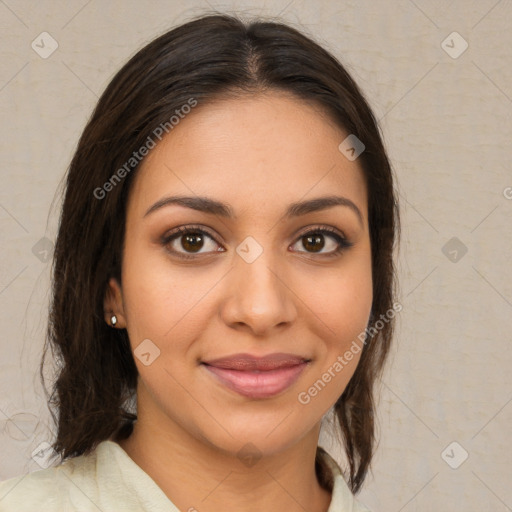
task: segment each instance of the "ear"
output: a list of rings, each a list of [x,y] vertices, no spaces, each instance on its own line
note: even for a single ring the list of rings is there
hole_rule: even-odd
[[[109,280],[105,293],[104,302],[104,310],[105,320],[108,325],[112,326],[111,319],[114,314],[117,320],[115,327],[118,328],[126,328],[126,323],[121,286],[115,278],[111,277]]]

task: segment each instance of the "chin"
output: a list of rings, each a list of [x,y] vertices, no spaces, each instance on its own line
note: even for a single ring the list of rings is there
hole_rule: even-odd
[[[215,428],[215,435],[210,428],[207,434],[208,443],[232,456],[244,457],[247,451],[247,456],[271,456],[284,451],[301,441],[319,422],[312,425],[290,424],[294,415],[281,414],[277,419],[274,414],[271,419],[263,420],[250,413],[244,418],[240,418],[235,422],[224,422],[221,427]],[[296,415],[295,420],[301,416]]]

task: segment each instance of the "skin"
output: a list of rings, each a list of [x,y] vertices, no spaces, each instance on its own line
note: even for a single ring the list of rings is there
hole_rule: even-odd
[[[367,326],[372,302],[371,256],[367,212],[367,192],[361,167],[343,156],[337,147],[348,135],[316,107],[279,92],[260,94],[199,105],[150,152],[136,175],[128,201],[121,284],[111,278],[105,299],[105,318],[108,323],[112,312],[118,317],[116,328],[127,328],[133,351],[146,338],[159,348],[161,354],[147,366],[135,357],[139,375],[137,392],[138,418],[131,436],[118,444],[149,475],[180,510],[223,511],[227,502],[234,511],[327,511],[332,495],[321,488],[315,474],[314,461],[322,417],[340,396],[357,367],[360,352],[305,406],[296,398],[326,372]],[[247,398],[227,388],[209,373],[199,362],[240,352],[261,355],[281,351],[306,356],[312,360],[292,386],[276,396],[263,399]],[[143,216],[156,201],[170,195],[206,196],[229,204],[237,217],[227,218],[172,204]],[[336,206],[288,219],[282,216],[289,203],[338,194],[351,200],[361,212],[362,220],[348,206]],[[354,244],[334,257],[325,257],[339,246],[328,234],[320,238],[325,244],[318,254],[302,234],[323,227],[332,227]],[[204,236],[202,247],[182,245],[183,234],[165,246],[160,239],[178,226],[204,226],[214,238]],[[264,251],[253,263],[246,263],[235,250],[248,235],[254,238]],[[249,468],[236,454],[247,443],[254,445],[262,457]],[[172,249],[196,258],[184,261],[172,253]]]

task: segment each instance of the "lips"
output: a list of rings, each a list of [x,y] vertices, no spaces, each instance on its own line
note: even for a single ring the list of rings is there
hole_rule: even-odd
[[[309,360],[305,358],[291,354],[281,353],[275,353],[260,357],[247,354],[237,354],[230,356],[207,361],[204,362],[205,364],[219,368],[246,371],[269,371],[281,368],[288,368],[302,363]]]
[[[311,361],[307,358],[293,354],[275,353],[261,357],[244,354],[236,354],[231,356],[202,362],[203,367],[222,384],[241,395],[252,398],[269,398],[282,392],[293,384]]]

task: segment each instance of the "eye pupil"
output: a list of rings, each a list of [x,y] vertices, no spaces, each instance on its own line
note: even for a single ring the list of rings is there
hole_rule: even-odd
[[[184,249],[188,251],[196,252],[202,248],[204,241],[202,235],[198,233],[189,233],[184,235],[183,235],[182,239],[181,244]]]
[[[320,251],[324,247],[325,243],[323,236],[319,234],[309,235],[305,237],[305,240],[303,240],[303,244],[304,248],[313,251],[311,252],[316,252]],[[310,247],[307,246],[310,245]]]

